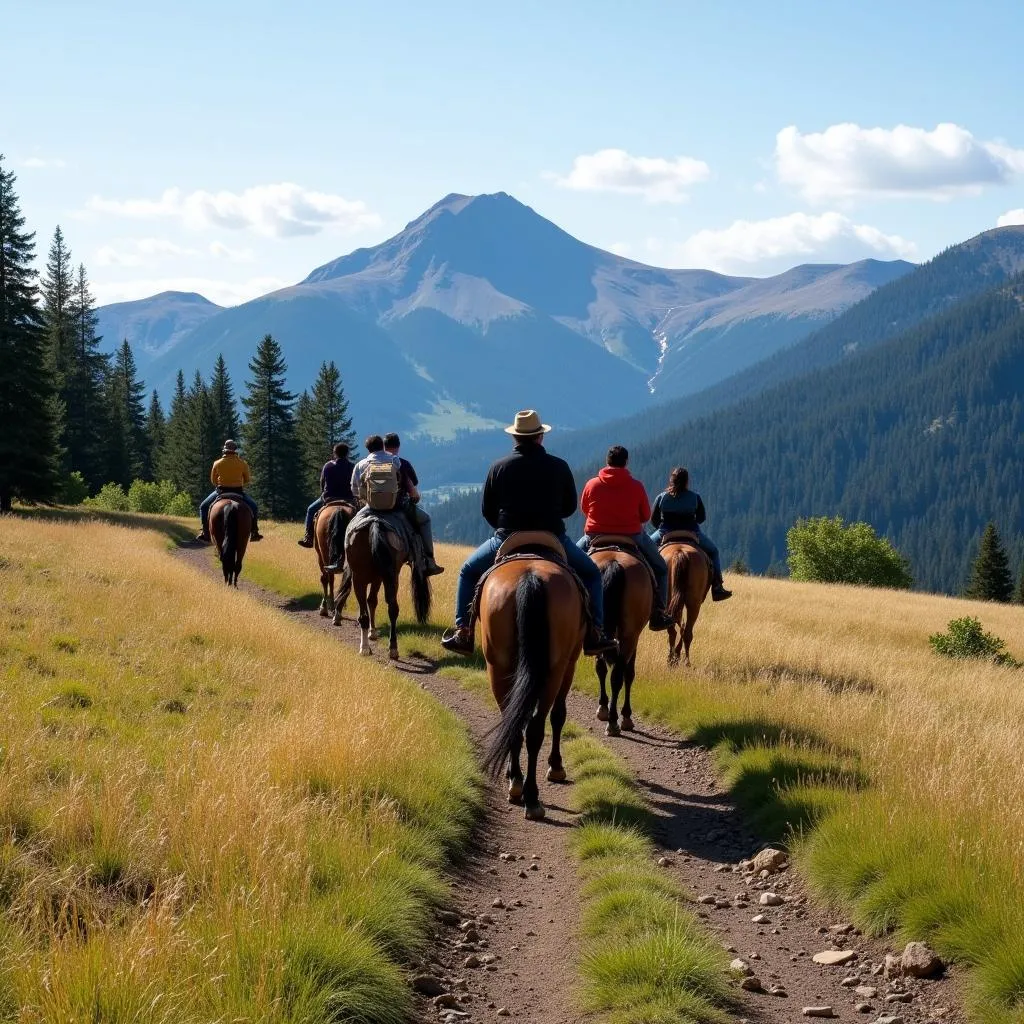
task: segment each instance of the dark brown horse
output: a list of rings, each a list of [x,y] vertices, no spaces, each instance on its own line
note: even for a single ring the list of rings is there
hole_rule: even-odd
[[[415,558],[411,559],[400,539],[379,520],[374,517],[367,526],[347,535],[345,545],[346,570],[336,604],[339,617],[350,592],[354,591],[358,603],[360,635],[359,654],[366,656],[373,654],[369,643],[377,638],[375,618],[379,592],[383,588],[390,624],[389,659],[398,660],[397,622],[400,610],[398,600],[399,575],[402,566],[408,562],[410,566],[414,612],[417,623],[424,624],[428,621],[431,604],[431,591],[428,576],[417,568]]]
[[[566,699],[584,639],[583,603],[576,584],[565,568],[554,562],[534,559],[509,561],[495,569],[484,583],[479,600],[482,646],[493,696],[501,709],[501,722],[497,725],[483,763],[496,777],[507,764],[508,798],[511,803],[524,803],[526,818],[539,821],[545,814],[539,795],[535,770],[549,712],[553,735],[547,779],[552,782],[566,781],[560,750],[561,732],[567,716]],[[528,765],[525,780],[519,760],[525,732]]]
[[[335,600],[335,575],[343,573],[345,556],[344,539],[348,523],[355,513],[355,508],[347,503],[331,503],[322,508],[316,519],[314,530],[314,546],[318,560],[323,596],[319,610],[320,616],[325,617],[333,614],[333,625],[340,625],[343,603]],[[338,570],[327,570],[326,565],[339,565]]]
[[[618,640],[618,652],[597,656],[595,667],[600,685],[598,719],[607,722],[606,735],[615,736],[621,734],[617,709],[619,693],[624,688],[621,729],[632,732],[634,725],[631,715],[631,687],[635,677],[635,660],[640,635],[650,618],[653,605],[653,589],[650,573],[638,556],[625,551],[592,549],[592,558],[602,571],[605,623],[608,635]],[[609,664],[611,668],[611,701],[605,689]]]
[[[244,556],[250,536],[252,524],[252,514],[247,504],[239,498],[226,494],[217,499],[209,512],[209,523],[212,536],[218,550],[225,583],[236,586],[241,570]]]
[[[667,612],[673,622],[668,631],[668,665],[673,666],[679,663],[681,651],[684,655],[684,666],[691,667],[690,651],[695,623],[711,585],[711,573],[707,555],[693,542],[683,540],[662,545],[661,552],[668,566],[669,576],[669,597]]]

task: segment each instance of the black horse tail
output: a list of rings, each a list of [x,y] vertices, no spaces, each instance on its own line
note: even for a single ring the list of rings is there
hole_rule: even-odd
[[[327,564],[340,564],[344,554],[344,538],[348,522],[348,517],[344,507],[337,507],[330,523],[328,534],[328,553]]]
[[[238,503],[234,501],[229,501],[224,511],[223,534],[220,555],[224,580],[230,585],[236,572]]]
[[[394,556],[386,535],[386,528],[374,517],[370,522],[369,531],[371,557],[378,572],[386,586],[396,576]]]
[[[602,586],[604,598],[604,618],[608,635],[613,636],[620,624],[624,606],[627,577],[625,569],[617,559],[610,559],[602,568]],[[607,660],[614,660],[614,655],[605,655]]]
[[[415,617],[418,624],[423,625],[429,621],[432,601],[432,593],[429,578],[426,574],[417,564],[417,560],[413,558],[410,562],[411,576],[411,587]]]
[[[548,593],[543,579],[531,572],[526,572],[518,581],[515,594],[518,655],[513,685],[502,708],[502,715],[484,758],[484,768],[494,777],[499,776],[511,751],[520,738],[534,712],[550,673],[550,625],[548,615]]]
[[[689,564],[689,558],[684,555],[677,555],[672,561],[670,594],[668,606],[666,610],[669,617],[679,620],[685,607],[686,587]]]

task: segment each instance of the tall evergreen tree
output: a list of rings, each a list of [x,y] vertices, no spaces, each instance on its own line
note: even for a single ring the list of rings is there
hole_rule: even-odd
[[[188,403],[183,372],[179,369],[164,432],[164,442],[161,447],[158,465],[158,477],[172,481],[179,491],[187,490],[190,479],[189,456],[191,440],[188,435],[187,408]]]
[[[1024,605],[1024,568],[1022,568],[1015,597],[1015,603],[1022,605]]]
[[[154,388],[152,392],[146,419],[145,430],[145,440],[146,444],[143,474],[143,478],[147,480],[156,480],[160,474],[162,453],[165,442],[166,432],[166,421],[158,393]]]
[[[226,439],[239,437],[239,422],[233,387],[223,355],[220,354],[215,364],[209,387],[209,393],[215,417],[215,430],[221,443]]]
[[[348,401],[345,395],[340,373],[332,360],[322,363],[310,394],[304,392],[299,401],[296,414],[296,432],[300,448],[304,488],[309,494],[319,491],[319,477],[321,469],[335,443],[344,442],[355,448],[355,441]]]
[[[186,398],[185,411],[186,435],[189,441],[187,452],[188,480],[185,489],[197,505],[210,492],[210,471],[213,463],[220,453],[223,438],[219,437],[215,411],[209,390],[197,370]]]
[[[976,599],[1001,602],[1009,602],[1013,594],[1013,581],[1006,553],[1003,547],[994,523],[990,521],[984,530],[977,558],[974,564],[970,583],[964,595]]]
[[[294,395],[288,391],[285,383],[286,365],[279,345],[269,333],[261,341],[249,367],[252,378],[247,384],[247,392],[242,401],[247,414],[242,429],[246,457],[252,470],[254,495],[269,515],[282,518],[298,515],[303,504],[301,488],[301,469],[293,417]]]
[[[46,357],[42,319],[37,303],[37,288],[33,266],[35,234],[24,231],[24,220],[15,188],[15,174],[5,170],[0,154],[0,511],[9,511],[15,496],[29,500],[50,500],[57,496],[57,404]]]
[[[147,462],[146,413],[144,402],[145,385],[138,379],[135,361],[128,339],[124,339],[114,358],[107,389],[108,453],[108,478],[127,487],[134,479],[146,477]]]

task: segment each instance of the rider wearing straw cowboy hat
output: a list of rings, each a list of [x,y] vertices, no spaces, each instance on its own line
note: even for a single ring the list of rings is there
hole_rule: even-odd
[[[563,520],[576,512],[577,492],[571,469],[565,461],[548,453],[541,442],[550,428],[533,409],[516,413],[514,424],[504,429],[515,441],[513,452],[491,465],[484,485],[482,497],[482,516],[496,532],[467,558],[460,571],[456,599],[455,628],[444,635],[442,645],[453,653],[472,654],[473,642],[470,614],[476,586],[485,571],[493,565],[500,545],[512,533],[518,531],[549,531],[562,539],[568,564],[580,577],[588,591],[593,620],[584,645],[585,654],[592,655],[614,649],[614,642],[605,637],[603,625],[603,596],[600,570],[588,555],[567,538]]]
[[[234,440],[229,439],[224,442],[221,458],[215,461],[211,470],[210,479],[215,488],[202,502],[199,509],[202,529],[197,539],[209,543],[210,539],[209,526],[209,512],[220,494],[229,492],[239,494],[251,510],[252,516],[251,541],[258,541],[262,539],[257,526],[258,509],[255,500],[244,492],[244,487],[252,480],[247,462],[238,455],[238,446]]]

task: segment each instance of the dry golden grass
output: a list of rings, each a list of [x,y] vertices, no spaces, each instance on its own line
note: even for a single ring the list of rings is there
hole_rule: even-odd
[[[410,682],[197,573],[168,554],[166,537],[149,530],[6,517],[0,531],[0,1021],[399,1021],[409,1012],[409,993],[398,965],[422,943],[432,904],[444,894],[438,868],[466,837],[477,800],[475,767],[461,726]]]

